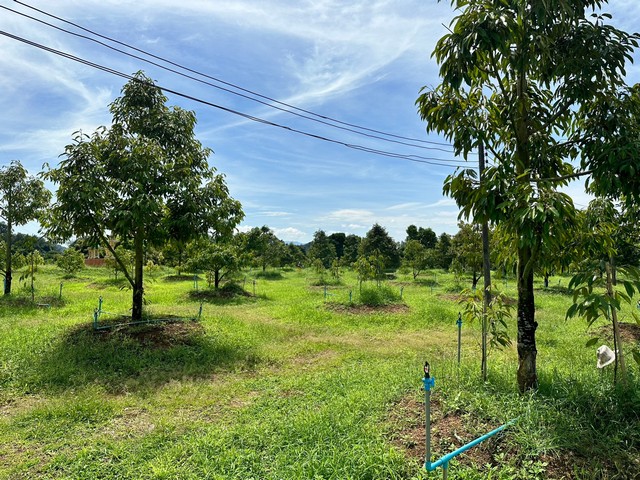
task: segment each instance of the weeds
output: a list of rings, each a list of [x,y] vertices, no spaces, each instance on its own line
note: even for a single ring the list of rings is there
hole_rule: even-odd
[[[0,298],[0,478],[155,478],[272,479],[317,478],[386,479],[426,478],[420,458],[397,447],[392,439],[403,438],[418,450],[423,437],[420,368],[427,357],[437,380],[434,393],[446,415],[459,419],[470,437],[518,416],[518,422],[492,443],[484,461],[472,454],[450,464],[449,478],[633,478],[640,475],[639,383],[637,367],[631,366],[630,388],[613,388],[607,372],[597,374],[593,350],[583,347],[590,335],[580,320],[563,320],[571,298],[551,291],[537,291],[539,391],[521,397],[515,385],[516,346],[493,352],[486,383],[480,380],[479,325],[463,325],[461,365],[456,364],[458,282],[467,286],[468,280],[438,271],[437,282],[413,282],[409,274],[371,289],[372,303],[397,302],[402,284],[404,309],[328,310],[322,288],[310,287],[310,273],[297,269],[261,278],[250,298],[230,286],[232,297],[206,299],[201,321],[93,333],[90,324],[99,295],[116,312],[129,310],[130,296],[110,280],[107,269],[85,269],[81,277],[65,281],[62,303],[36,309],[27,298]],[[197,312],[201,299],[194,295],[194,277],[163,276],[174,272],[160,270],[157,281],[147,286],[147,296],[154,309],[182,318]],[[345,270],[331,300],[347,303],[348,291],[358,292],[357,275]],[[57,291],[61,273],[45,265],[37,274],[40,291]],[[442,445],[442,454],[450,447],[463,432],[452,430]],[[390,415],[397,404],[404,407],[399,417]],[[515,338],[514,322],[506,321],[511,337]]]

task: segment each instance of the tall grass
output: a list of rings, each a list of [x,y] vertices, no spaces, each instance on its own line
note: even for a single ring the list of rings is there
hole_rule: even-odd
[[[179,328],[141,327],[97,333],[91,329],[92,314],[100,295],[111,312],[127,312],[131,296],[102,269],[89,269],[64,282],[62,300],[48,308],[31,305],[25,292],[0,301],[0,478],[160,478],[271,479],[294,478],[379,479],[424,478],[420,460],[407,455],[391,441],[400,426],[389,420],[398,403],[411,398],[421,411],[421,364],[428,358],[437,380],[434,395],[447,413],[460,416],[476,434],[518,416],[518,423],[503,434],[487,466],[455,461],[450,466],[449,478],[632,478],[639,474],[640,408],[638,369],[633,365],[630,388],[613,388],[609,372],[596,372],[594,351],[583,346],[591,334],[580,320],[564,321],[570,297],[554,291],[536,291],[540,387],[537,392],[523,396],[516,392],[515,375],[517,360],[515,347],[489,353],[489,382],[480,381],[479,325],[463,324],[461,365],[456,364],[456,280],[443,272],[430,272],[428,284],[402,275],[384,287],[396,293],[402,288],[406,310],[342,310],[331,308],[357,289],[357,279],[348,271],[326,296],[314,273],[305,270],[279,271],[266,275],[246,271],[245,288],[251,295],[231,298],[193,295],[193,280],[165,281],[168,270],[147,284],[147,299],[154,312],[187,317],[198,311],[199,301],[204,301],[202,321]],[[50,266],[37,273],[37,298],[56,296],[62,273]],[[405,427],[421,428],[407,419]],[[515,340],[515,320],[509,330]]]

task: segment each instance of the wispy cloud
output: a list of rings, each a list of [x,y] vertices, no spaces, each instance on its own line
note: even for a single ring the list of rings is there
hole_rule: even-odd
[[[268,217],[287,217],[291,215],[292,214],[288,212],[268,211],[263,211],[265,212],[261,212],[261,215]]]
[[[424,205],[418,202],[407,202],[409,203],[405,203],[391,206],[386,208],[387,211],[396,211],[400,210],[413,209],[422,208],[425,206]]]
[[[273,230],[276,236],[282,240],[286,242],[304,242],[308,241],[309,235],[308,233],[302,231],[292,227],[287,227],[283,228],[274,228]]]

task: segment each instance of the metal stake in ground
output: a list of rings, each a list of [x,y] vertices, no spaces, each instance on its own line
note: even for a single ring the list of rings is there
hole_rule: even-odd
[[[426,438],[426,449],[425,464],[426,466],[431,464],[431,442],[430,425],[431,421],[430,416],[430,391],[435,385],[435,378],[431,378],[430,373],[430,365],[426,360],[423,369],[424,373],[423,382],[425,393],[425,416]]]
[[[458,327],[458,343],[457,348],[458,346],[457,353],[457,358],[458,366],[460,365],[461,355],[461,330],[462,322],[461,313],[459,312],[458,318],[456,322],[456,323]]]

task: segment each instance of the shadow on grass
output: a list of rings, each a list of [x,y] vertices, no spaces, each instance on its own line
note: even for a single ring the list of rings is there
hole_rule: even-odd
[[[261,361],[253,346],[239,339],[207,334],[200,323],[187,321],[149,325],[125,327],[113,330],[94,331],[90,324],[79,325],[60,337],[40,355],[32,370],[34,377],[30,382],[36,389],[59,391],[91,384],[99,384],[110,392],[117,393],[155,389],[173,380],[188,378],[206,378],[216,372],[242,370],[252,371]]]
[[[105,289],[111,287],[115,287],[121,289],[127,289],[131,287],[127,279],[123,277],[119,278],[112,278],[97,280],[86,285],[86,288],[101,289]]]
[[[30,296],[18,295],[11,295],[9,296],[4,296],[0,297],[0,305],[5,305],[9,307],[16,308],[27,312],[41,310],[44,308],[61,307],[67,304],[63,295],[62,299],[57,295],[36,296],[33,303]]]
[[[546,400],[555,411],[551,422],[544,422],[559,440],[559,444],[564,446],[579,458],[582,473],[590,472],[591,478],[640,478],[640,430],[638,426],[640,419],[640,382],[636,379],[631,379],[628,388],[613,385],[612,378],[598,377],[594,369],[594,376],[589,378],[561,378],[556,374],[541,377],[538,393]]]
[[[272,271],[268,270],[266,271],[262,271],[255,273],[255,278],[259,279],[270,280],[282,280],[284,277],[280,271]]]
[[[432,279],[424,278],[417,277],[414,281],[414,283],[420,286],[431,287],[439,287],[440,285],[438,282]]]
[[[548,293],[565,295],[569,296],[573,294],[573,290],[572,290],[565,286],[559,285],[552,285],[548,287],[542,287],[536,290],[544,291]]]

